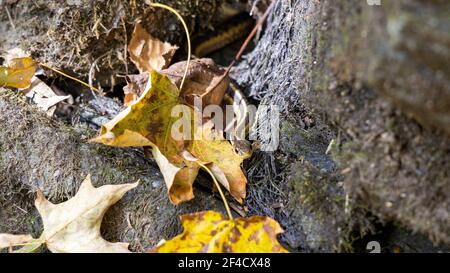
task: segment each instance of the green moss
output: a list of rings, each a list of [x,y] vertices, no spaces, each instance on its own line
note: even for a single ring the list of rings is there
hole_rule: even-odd
[[[331,156],[341,169],[349,168],[354,162],[360,162],[364,161],[368,159],[368,154],[363,150],[355,149],[353,141],[349,141],[341,144],[342,145],[335,145],[331,148],[330,152]]]

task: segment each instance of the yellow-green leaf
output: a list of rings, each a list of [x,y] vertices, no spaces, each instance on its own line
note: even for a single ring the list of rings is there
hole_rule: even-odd
[[[172,202],[176,204],[193,198],[193,194],[192,185],[200,167],[196,164],[185,159],[181,155],[185,148],[184,140],[177,140],[172,137],[171,132],[173,123],[181,118],[177,117],[172,117],[171,112],[174,107],[182,104],[179,98],[179,90],[168,78],[152,70],[150,73],[151,81],[151,85],[149,89],[144,92],[138,100],[129,106],[112,120],[101,127],[101,135],[93,140],[107,145],[122,147],[137,146],[151,146],[153,155],[163,174],[169,192],[169,196]],[[186,122],[191,123],[190,117],[181,117],[184,118],[189,118]]]
[[[288,251],[279,244],[276,236],[283,231],[279,224],[274,220],[268,217],[259,216],[255,216],[248,218],[238,218],[234,220],[230,220],[220,213],[212,211],[206,211],[204,212],[194,213],[181,216],[181,219],[184,230],[181,234],[165,242],[151,250],[150,252],[167,253],[173,252],[180,253],[263,253],[284,253]]]
[[[219,181],[226,187],[237,200],[241,202],[245,196],[246,178],[241,169],[240,165],[245,158],[235,154],[232,146],[227,140],[210,141],[202,139],[193,139],[194,115],[199,115],[192,108],[182,103],[179,90],[168,78],[154,71],[150,71],[150,88],[144,92],[138,100],[129,106],[112,120],[102,126],[100,136],[92,140],[93,141],[113,146],[125,147],[134,146],[152,146],[152,153],[163,175],[168,189],[170,200],[175,204],[194,198],[192,186],[200,168],[198,161],[209,165]],[[172,133],[173,126],[176,121],[182,124],[191,124],[191,130],[186,130],[189,134],[189,138],[174,139]],[[172,111],[175,106],[183,106],[186,112],[182,117],[172,117]],[[210,126],[204,126],[200,124],[198,130],[207,136],[214,135]],[[185,153],[192,154],[195,158],[186,157]]]
[[[15,58],[11,60],[8,66],[0,66],[0,86],[10,87],[15,88],[25,88],[29,87],[31,83],[31,79],[36,71],[36,64],[31,57],[24,57],[22,58]]]

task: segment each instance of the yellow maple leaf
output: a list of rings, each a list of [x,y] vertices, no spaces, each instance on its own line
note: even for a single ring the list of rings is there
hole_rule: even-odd
[[[112,243],[105,240],[101,237],[100,228],[103,217],[109,207],[121,199],[126,192],[136,187],[138,183],[114,185],[105,185],[98,188],[94,188],[91,182],[90,175],[88,175],[81,185],[76,195],[70,199],[60,204],[54,204],[48,201],[39,190],[35,204],[43,220],[44,230],[39,239],[35,239],[27,246],[16,252],[30,252],[35,250],[39,245],[44,243],[50,251],[57,253],[66,253],[87,252],[91,253],[129,252],[128,247],[128,243]]]
[[[204,212],[194,213],[181,216],[184,231],[179,235],[170,240],[164,242],[148,252],[167,253],[171,252],[182,253],[193,253],[197,252],[206,253],[284,253],[288,252],[279,243],[276,236],[283,231],[277,222],[269,217],[257,216],[246,218],[239,218],[230,220],[220,213],[212,211],[206,211]]]
[[[26,88],[30,86],[32,77],[35,73],[36,69],[36,64],[31,57],[23,57],[21,58],[15,58],[10,61],[8,66],[0,66],[0,86],[10,87],[15,88]]]
[[[179,97],[179,90],[168,78],[153,70],[150,72],[151,82],[151,87],[142,94],[138,101],[134,102],[109,122],[103,125],[101,129],[100,136],[92,140],[94,141],[108,145],[120,147],[141,146],[151,146],[153,156],[161,170],[168,188],[171,201],[176,204],[193,198],[193,193],[192,186],[199,169],[198,165],[185,159],[181,154],[185,148],[184,141],[174,139],[171,134],[172,126],[179,118],[171,115],[172,109],[176,106],[181,104]],[[191,123],[190,118],[186,122]]]
[[[108,145],[121,147],[140,146],[152,146],[152,153],[164,177],[171,202],[175,204],[194,198],[192,186],[200,168],[197,159],[206,164],[213,163],[213,172],[217,175],[223,174],[217,177],[239,202],[245,197],[245,186],[247,181],[240,167],[243,159],[230,153],[233,149],[231,144],[224,140],[217,142],[207,142],[193,138],[193,129],[189,133],[192,140],[174,139],[172,133],[172,128],[175,122],[180,122],[184,124],[191,124],[193,128],[197,126],[193,124],[194,116],[198,114],[191,108],[184,105],[187,114],[180,117],[172,117],[172,109],[176,106],[183,106],[178,88],[165,76],[151,70],[150,75],[150,88],[144,92],[138,100],[129,106],[112,120],[102,126],[99,136],[92,141]],[[190,159],[185,156],[186,151],[199,158]],[[207,133],[210,128],[205,126],[202,130]],[[231,175],[230,170],[237,173]],[[198,149],[204,149],[203,153]]]
[[[197,128],[197,135],[187,148],[191,154],[203,162],[209,163],[208,167],[217,179],[232,195],[235,199],[241,203],[246,196],[246,187],[247,179],[241,169],[241,165],[245,159],[249,157],[249,155],[240,155],[236,153],[234,148],[220,133],[213,130],[213,122],[208,122],[202,126]]]

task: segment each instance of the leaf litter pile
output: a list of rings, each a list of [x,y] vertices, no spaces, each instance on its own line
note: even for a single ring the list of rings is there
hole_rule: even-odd
[[[201,168],[208,174],[215,190],[220,194],[228,215],[213,211],[206,211],[180,215],[184,231],[170,240],[162,241],[146,252],[287,252],[278,242],[277,237],[283,230],[275,220],[264,216],[233,218],[227,197],[242,205],[246,197],[247,178],[242,168],[243,161],[251,156],[251,150],[240,150],[235,143],[224,138],[224,131],[216,130],[212,121],[195,107],[194,101],[199,99],[202,106],[214,105],[221,106],[230,84],[229,71],[268,14],[270,7],[260,20],[229,67],[223,70],[210,59],[191,59],[190,37],[185,23],[176,10],[162,4],[150,3],[155,8],[164,8],[177,15],[185,27],[188,43],[188,60],[170,64],[179,47],[153,37],[137,22],[128,45],[129,57],[141,74],[126,76],[128,85],[124,87],[124,109],[111,120],[102,125],[98,136],[88,141],[116,147],[142,147],[147,154],[154,158],[164,178],[170,201],[175,205],[194,199],[193,186]],[[140,181],[123,181],[132,183],[117,185],[106,185],[96,188],[92,184],[89,174],[74,196],[65,202],[54,204],[47,200],[43,192],[38,191],[35,201],[35,206],[43,222],[44,227],[39,238],[26,234],[0,234],[0,247],[12,252],[34,252],[43,244],[52,252],[130,252],[127,242],[110,242],[102,238],[100,231],[101,224],[106,211],[129,191],[135,189]],[[18,90],[23,93],[51,117],[59,104],[73,100],[71,96],[57,94],[45,83],[36,76],[40,69],[49,69],[90,88],[95,96],[103,95],[100,90],[87,83],[31,58],[22,52],[12,52],[0,68],[0,86]],[[191,125],[188,138],[174,138],[171,130],[177,122]],[[181,118],[172,116],[173,107],[180,107],[183,114]]]

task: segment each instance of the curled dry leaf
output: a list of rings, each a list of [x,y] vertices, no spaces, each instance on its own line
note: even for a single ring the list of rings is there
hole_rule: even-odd
[[[196,95],[199,96],[203,94],[218,81],[224,72],[224,70],[215,64],[213,60],[208,58],[191,60],[181,95],[188,103],[193,104],[192,95]],[[146,89],[149,76],[149,72],[144,72],[137,75],[128,75],[128,84],[124,87],[125,99],[125,105],[127,106],[138,99],[138,98]],[[202,99],[203,106],[214,104],[215,105],[220,105],[222,101],[230,82],[229,76],[226,76],[220,84],[209,94]],[[167,76],[176,86],[180,85],[186,66],[186,62],[182,61],[174,64],[168,68],[160,71],[160,73]]]
[[[26,88],[30,86],[32,77],[35,73],[37,67],[36,64],[31,57],[25,57],[21,58],[15,58],[10,60],[7,66],[0,66],[0,86],[15,88]]]
[[[130,58],[137,67],[141,73],[148,71],[152,69],[158,71],[165,68],[169,65],[172,58],[178,47],[171,44],[167,42],[163,42],[153,37],[142,27],[140,23],[136,23],[130,42],[128,46],[128,50],[130,54]]]
[[[0,233],[0,249],[4,248],[11,247],[21,244],[26,243],[34,239],[33,238],[31,235],[20,235],[8,234]]]
[[[107,145],[122,147],[139,146],[152,146],[152,153],[163,175],[168,189],[170,200],[175,204],[194,198],[192,186],[200,168],[198,162],[183,155],[186,151],[192,154],[197,154],[202,162],[212,164],[218,168],[233,166],[232,170],[239,173],[235,175],[223,175],[217,178],[225,185],[229,185],[227,188],[238,201],[242,201],[245,196],[246,179],[240,167],[243,159],[235,156],[231,156],[229,152],[232,148],[231,144],[225,140],[216,140],[221,143],[212,142],[208,143],[201,140],[194,139],[192,130],[187,137],[174,139],[173,126],[175,122],[183,124],[191,124],[193,128],[197,125],[192,121],[197,113],[190,107],[183,104],[179,97],[180,91],[167,77],[151,70],[150,75],[150,86],[138,100],[123,111],[112,120],[102,126],[100,136],[92,140]],[[172,111],[175,106],[183,108],[183,117],[172,116]],[[198,148],[213,150],[199,153]],[[206,127],[200,130],[208,131],[212,128]],[[227,174],[229,170],[221,170],[221,172]],[[216,170],[217,175],[220,170]],[[225,183],[224,179],[228,179]]]
[[[182,92],[182,94],[186,99],[191,95],[195,95],[199,96],[205,93],[209,87],[213,87],[220,79],[225,70],[216,65],[212,59],[208,58],[202,58],[193,60],[192,60],[189,65],[188,73],[186,77]],[[202,102],[204,106],[212,104],[217,105],[221,104],[226,91],[230,83],[230,79],[227,75],[210,93],[203,98]],[[167,75],[174,84],[178,86],[180,85],[186,65],[186,61],[182,61],[174,64],[168,68],[161,71],[162,74]]]
[[[279,243],[276,236],[283,231],[279,224],[274,220],[268,217],[259,216],[255,216],[247,218],[238,218],[234,220],[230,220],[220,213],[212,211],[206,211],[204,212],[194,213],[181,216],[182,225],[184,229],[182,233],[170,240],[164,242],[153,249],[149,252],[166,253],[172,252],[181,253],[191,253],[195,252],[208,253],[284,253],[288,252]]]
[[[119,201],[126,192],[136,187],[138,183],[115,185],[105,185],[95,189],[91,182],[90,175],[88,175],[81,185],[76,195],[72,198],[60,204],[54,204],[50,202],[39,191],[35,204],[43,220],[44,230],[40,239],[44,242],[50,251],[59,253],[94,252],[129,252],[127,243],[112,243],[105,240],[101,237],[100,228],[103,217],[109,207]]]

